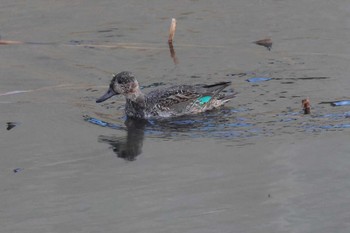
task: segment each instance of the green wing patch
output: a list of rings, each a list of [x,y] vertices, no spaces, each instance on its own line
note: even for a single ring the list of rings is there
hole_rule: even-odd
[[[202,105],[208,103],[211,99],[213,97],[209,96],[204,96],[197,99],[198,102],[199,100],[199,104]]]

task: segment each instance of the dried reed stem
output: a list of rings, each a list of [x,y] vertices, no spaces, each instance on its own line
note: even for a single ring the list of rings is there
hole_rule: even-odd
[[[172,18],[171,25],[170,24],[169,34],[168,43],[171,44],[172,44],[175,33],[176,27],[176,19],[174,18]]]

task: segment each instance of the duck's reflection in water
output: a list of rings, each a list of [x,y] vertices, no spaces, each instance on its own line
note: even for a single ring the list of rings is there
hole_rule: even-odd
[[[143,142],[144,138],[144,133],[147,122],[146,120],[140,120],[128,118],[125,122],[125,125],[127,129],[127,135],[122,137],[100,135],[97,141],[110,144],[112,149],[116,153],[117,157],[124,159],[128,161],[134,161],[138,155],[140,155],[142,151]]]

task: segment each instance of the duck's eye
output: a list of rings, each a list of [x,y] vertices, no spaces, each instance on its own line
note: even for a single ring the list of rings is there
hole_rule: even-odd
[[[124,84],[125,82],[125,80],[123,79],[117,79],[117,83],[120,84]]]

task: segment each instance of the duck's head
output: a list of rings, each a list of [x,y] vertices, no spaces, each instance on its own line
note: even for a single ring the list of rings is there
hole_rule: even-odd
[[[110,83],[108,91],[102,96],[96,100],[97,104],[104,101],[112,97],[112,96],[122,94],[128,98],[128,97],[137,95],[140,92],[139,87],[138,81],[137,81],[132,73],[127,71],[124,71],[113,76],[113,78]]]

